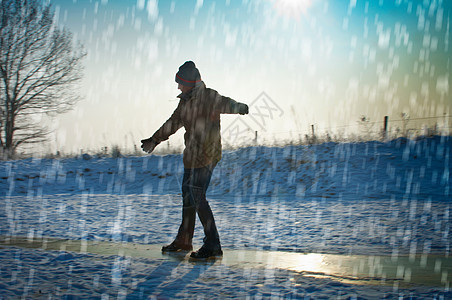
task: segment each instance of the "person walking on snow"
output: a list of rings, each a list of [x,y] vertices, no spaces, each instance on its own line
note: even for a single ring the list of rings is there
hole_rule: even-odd
[[[183,200],[182,221],[175,239],[172,243],[161,248],[163,252],[182,251],[192,251],[192,240],[194,233],[196,213],[202,224],[205,235],[202,246],[197,252],[192,252],[190,256],[194,258],[207,258],[213,256],[223,256],[219,236],[212,211],[206,197],[206,192],[210,182],[213,170],[221,158],[220,114],[248,114],[248,106],[221,95],[216,91],[206,87],[200,76],[200,72],[192,61],[187,61],[181,66],[176,74],[175,79],[181,92],[179,104],[171,116],[150,138],[141,140],[143,152],[151,153],[158,144],[166,140],[180,128],[184,127],[186,131],[184,137],[185,147],[183,154],[184,173],[182,184],[182,196]]]

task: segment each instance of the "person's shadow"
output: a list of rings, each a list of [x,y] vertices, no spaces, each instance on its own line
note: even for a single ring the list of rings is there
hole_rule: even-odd
[[[171,252],[167,253],[163,253],[163,262],[156,268],[140,283],[139,283],[134,291],[128,295],[126,299],[146,299],[150,296],[153,296],[167,298],[174,298],[189,284],[195,281],[208,269],[217,262],[221,260],[221,257],[209,259],[196,259],[190,258],[188,252]],[[174,271],[180,267],[182,273],[187,269],[191,269],[180,277],[174,278]]]

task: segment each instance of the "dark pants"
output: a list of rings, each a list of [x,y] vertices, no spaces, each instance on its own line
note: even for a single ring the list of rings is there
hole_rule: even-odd
[[[209,185],[215,164],[200,168],[184,169],[184,173],[182,185],[183,208],[182,213],[182,222],[179,228],[176,240],[179,243],[186,245],[191,245],[194,233],[196,214],[196,212],[203,226],[205,236],[203,241],[205,246],[212,249],[220,247],[219,235],[215,223],[212,211],[208,202],[206,199],[206,192]]]

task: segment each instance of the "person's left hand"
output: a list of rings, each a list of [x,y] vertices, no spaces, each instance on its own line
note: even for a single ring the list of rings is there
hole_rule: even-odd
[[[147,138],[149,139],[145,139],[141,140],[142,145],[141,146],[144,152],[151,153],[157,145],[153,139],[151,138]]]
[[[244,115],[249,113],[249,110],[248,105],[241,103],[240,103],[238,107],[238,112],[239,114]]]

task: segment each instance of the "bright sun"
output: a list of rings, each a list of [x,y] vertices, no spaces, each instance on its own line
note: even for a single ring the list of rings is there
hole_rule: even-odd
[[[301,14],[305,14],[307,13],[307,9],[312,5],[312,0],[274,0],[274,6],[279,13],[287,17],[298,19],[299,19]]]

